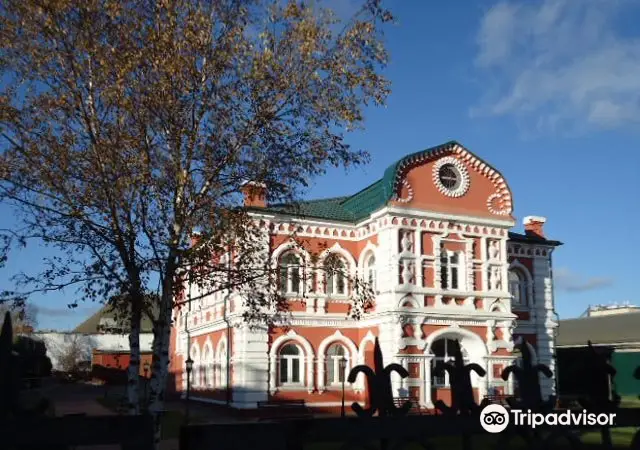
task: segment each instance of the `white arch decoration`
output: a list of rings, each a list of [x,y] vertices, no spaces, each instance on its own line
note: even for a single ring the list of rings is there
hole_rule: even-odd
[[[272,262],[277,268],[278,260],[283,254],[288,251],[292,251],[299,254],[303,256],[304,261],[303,262],[305,265],[308,264],[311,259],[311,257],[307,250],[301,245],[293,240],[290,240],[284,243],[283,243],[274,250],[272,254]]]
[[[282,255],[289,251],[302,257],[302,264],[301,262],[304,284],[305,289],[307,292],[311,292],[313,281],[313,270],[309,265],[312,258],[308,251],[301,245],[293,240],[290,240],[282,244],[276,248],[272,254],[272,258],[271,262],[274,269],[278,267],[279,260]]]
[[[414,308],[420,308],[420,305],[418,301],[413,295],[409,294],[408,294],[401,298],[401,299],[398,303],[398,308],[404,308],[411,309],[411,308],[403,306],[402,305],[407,302],[411,303],[413,309]]]
[[[199,369],[201,361],[200,360],[201,355],[200,350],[198,343],[194,340],[190,347],[189,356],[193,362],[194,366],[190,376],[192,377],[191,384],[195,387],[199,387],[200,384]],[[185,378],[190,375],[185,372]]]
[[[215,355],[212,343],[210,337],[207,337],[203,346],[202,353],[200,356],[201,360],[201,371],[203,367],[206,374],[206,379],[209,380],[209,384],[203,382],[203,387],[210,388],[214,386],[214,379],[213,377],[214,373],[213,366],[215,359]],[[206,360],[205,358],[208,349],[208,357]]]
[[[306,368],[306,381],[307,389],[309,393],[313,392],[314,387],[313,370],[313,364],[315,355],[311,343],[302,336],[297,334],[294,330],[290,330],[289,332],[276,338],[272,344],[269,353],[270,368],[269,387],[271,394],[275,393],[277,389],[277,363],[278,351],[283,344],[290,341],[294,341],[301,345],[304,351],[304,361]]]
[[[335,333],[325,338],[319,345],[317,359],[318,374],[317,387],[320,392],[324,391],[325,387],[325,382],[324,378],[325,372],[325,356],[329,346],[335,343],[341,343],[347,348],[348,354],[345,377],[348,373],[350,368],[352,368],[357,360],[358,350],[352,340],[345,336],[338,329]]]
[[[495,300],[489,307],[489,312],[492,312],[496,307],[500,313],[507,313],[508,311],[506,307],[500,300]]]
[[[526,306],[533,306],[534,302],[533,293],[533,279],[530,272],[528,268],[521,263],[515,258],[510,264],[508,268],[508,272],[514,269],[524,274],[526,281],[527,299],[528,301]]]
[[[372,253],[376,259],[376,263],[378,259],[377,256],[377,246],[372,243],[371,241],[367,241],[367,243],[363,250],[360,253],[358,261],[357,266],[360,272],[364,274],[366,260],[367,260]]]
[[[431,392],[431,361],[434,356],[431,350],[433,342],[439,339],[448,337],[461,339],[460,344],[467,355],[470,361],[478,364],[487,371],[487,362],[485,357],[489,354],[486,344],[479,335],[469,330],[460,327],[456,325],[452,325],[438,330],[430,334],[427,338],[424,352],[427,357],[428,361],[425,368],[425,379],[426,387],[425,392]],[[480,398],[483,398],[486,394],[487,385],[475,373],[471,373],[472,387],[479,389],[478,390]],[[427,404],[431,404],[430,397],[426,399]]]
[[[485,343],[480,336],[473,332],[455,325],[454,325],[437,330],[429,334],[426,340],[425,353],[431,354],[431,347],[434,341],[442,337],[453,336],[468,338],[475,342],[478,346],[478,350],[482,350],[481,355],[477,355],[482,357],[488,354],[487,348]]]
[[[365,353],[368,342],[375,345],[376,336],[369,330],[360,343],[358,347],[358,355],[357,364],[365,364]],[[357,391],[363,391],[365,387],[365,377],[361,372],[358,376],[354,385],[354,389]]]
[[[229,354],[227,337],[223,334],[218,343],[216,347],[216,357],[218,361],[217,368],[218,375],[216,378],[216,387],[223,389],[227,388],[228,379],[229,359]]]
[[[324,262],[328,255],[333,254],[337,254],[343,257],[346,261],[349,268],[349,274],[354,275],[357,268],[357,263],[355,259],[351,253],[345,249],[337,242],[333,246],[323,251],[320,256],[318,262],[321,267],[324,263]]]

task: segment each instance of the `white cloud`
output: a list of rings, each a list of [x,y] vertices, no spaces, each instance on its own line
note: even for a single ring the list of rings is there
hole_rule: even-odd
[[[488,93],[471,112],[476,115],[514,115],[525,120],[539,128],[557,128],[563,125],[580,128],[590,125],[610,128],[640,123],[640,35],[631,36],[620,31],[619,20],[626,14],[640,13],[640,3],[623,0],[545,0],[533,2],[523,0],[519,3],[507,2],[498,3],[483,16],[477,38],[478,50],[475,61],[477,68],[491,78],[485,85]]]
[[[562,267],[554,270],[554,282],[557,289],[562,291],[571,292],[582,292],[594,290],[611,286],[613,283],[613,279],[606,277],[588,277],[586,278],[579,275],[567,268]]]

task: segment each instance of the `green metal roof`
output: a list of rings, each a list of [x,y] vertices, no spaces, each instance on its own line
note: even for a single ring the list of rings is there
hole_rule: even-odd
[[[305,201],[294,204],[288,204],[270,205],[266,208],[251,208],[259,211],[287,213],[304,217],[347,222],[357,222],[364,219],[377,210],[383,207],[393,198],[399,173],[404,165],[429,154],[448,149],[459,144],[455,141],[451,141],[413,153],[402,158],[391,165],[386,169],[382,178],[352,196]]]
[[[113,333],[116,331],[121,330],[128,333],[130,325],[123,314],[118,314],[110,305],[105,305],[98,311],[88,318],[75,328],[73,329],[72,333],[87,334]],[[149,333],[153,331],[153,323],[144,313],[141,322],[141,332],[145,333]]]
[[[556,346],[560,347],[565,346],[586,346],[589,339],[595,345],[626,343],[640,343],[640,327],[637,326],[640,321],[640,312],[630,312],[625,313],[561,320],[559,323]]]

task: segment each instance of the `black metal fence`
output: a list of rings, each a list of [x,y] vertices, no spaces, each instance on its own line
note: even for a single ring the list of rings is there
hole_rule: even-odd
[[[413,449],[446,450],[453,448],[471,450],[524,448],[539,449],[623,448],[640,450],[640,408],[619,408],[619,400],[609,389],[615,370],[589,345],[591,350],[583,360],[582,380],[588,388],[589,395],[577,400],[579,408],[570,410],[556,408],[556,397],[543,398],[540,387],[540,376],[553,377],[549,368],[541,364],[534,364],[525,343],[520,345],[523,360],[521,365],[507,367],[501,375],[505,380],[512,376],[518,380],[519,398],[508,398],[508,410],[502,410],[510,419],[504,429],[492,434],[484,429],[480,420],[486,420],[486,412],[481,411],[491,403],[486,398],[478,405],[474,398],[469,374],[473,371],[482,377],[487,374],[478,364],[465,364],[458,347],[454,362],[440,365],[435,371],[448,371],[452,393],[451,405],[435,402],[439,415],[423,416],[408,415],[411,406],[408,402],[398,406],[392,395],[390,375],[394,371],[404,378],[409,375],[404,368],[396,364],[384,366],[377,341],[374,352],[374,367],[356,366],[349,375],[349,382],[354,382],[358,373],[367,376],[369,405],[366,409],[356,403],[352,407],[358,417],[346,418],[310,419],[247,423],[202,425],[182,427],[180,439],[180,450],[232,450],[249,449],[272,450],[328,450],[375,449],[392,450]],[[513,420],[515,410],[544,417],[554,414],[571,412],[574,416],[567,422],[538,424],[534,426]],[[591,420],[574,420],[584,413],[613,416],[613,423],[604,424]]]
[[[499,434],[490,434],[482,428],[478,416],[424,416],[314,419],[308,420],[290,420],[283,422],[273,422],[197,425],[183,428],[180,440],[180,450],[232,450],[249,449],[272,450],[343,450],[368,449],[411,450],[415,449],[440,450],[458,449],[471,450],[525,448],[538,449],[623,448],[640,449],[639,437],[635,429],[640,426],[640,409],[619,410],[615,425],[611,427],[572,425],[557,427],[546,426],[533,430],[529,427],[512,425]],[[616,441],[615,430],[633,426],[635,437],[628,438],[624,432],[625,442]],[[582,434],[591,431],[588,441]]]

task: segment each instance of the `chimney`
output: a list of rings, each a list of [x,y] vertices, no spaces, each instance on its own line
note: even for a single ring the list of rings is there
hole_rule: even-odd
[[[196,245],[200,240],[201,237],[201,233],[197,231],[193,231],[190,238],[191,244],[192,247]]]
[[[539,237],[541,238],[545,238],[543,230],[544,225],[547,219],[543,217],[533,216],[528,216],[523,219],[524,228],[526,235]]]
[[[251,182],[245,182],[241,187],[241,192],[243,193],[244,201],[244,206],[249,207],[255,207],[262,208],[266,207],[266,196],[267,192],[266,185],[262,183]]]

